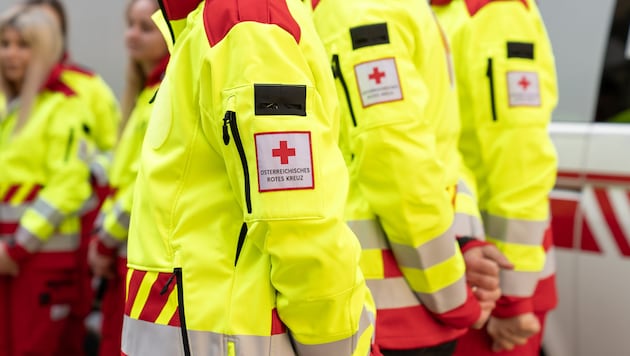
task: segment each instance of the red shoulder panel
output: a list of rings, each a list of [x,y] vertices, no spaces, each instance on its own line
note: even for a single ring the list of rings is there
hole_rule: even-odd
[[[480,10],[484,7],[491,2],[496,1],[518,1],[522,3],[528,9],[528,5],[527,0],[465,0],[469,13],[471,17],[473,16]]]
[[[318,5],[320,2],[320,0],[312,0],[312,8],[315,9]]]
[[[197,7],[202,0],[161,0],[163,8],[168,20],[179,20],[185,18],[192,11],[197,8]]]
[[[65,67],[60,64],[56,64],[53,68],[50,73],[48,78],[42,86],[42,90],[48,90],[54,92],[59,92],[69,97],[76,95],[76,92],[66,84],[62,82],[60,76]]]
[[[448,5],[453,1],[451,0],[431,0],[430,4],[434,6],[443,6]]]
[[[299,26],[292,16],[284,0],[206,0],[204,11],[204,23],[207,36],[212,47],[223,39],[227,34],[236,24],[249,21],[267,24],[274,24],[279,26],[292,35],[297,43],[300,41],[301,31]]]

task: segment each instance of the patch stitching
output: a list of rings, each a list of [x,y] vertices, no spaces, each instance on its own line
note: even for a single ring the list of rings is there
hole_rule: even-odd
[[[274,132],[258,133],[254,135],[256,150],[258,189],[260,193],[276,191],[299,190],[314,189],[315,185],[314,178],[311,133],[307,131],[292,131],[288,132]]]

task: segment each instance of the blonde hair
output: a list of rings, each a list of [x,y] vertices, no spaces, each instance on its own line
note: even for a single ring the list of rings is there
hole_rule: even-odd
[[[0,34],[9,29],[15,29],[31,50],[31,57],[19,92],[10,92],[9,83],[0,71],[0,87],[7,101],[10,97],[18,97],[20,104],[18,110],[18,117],[14,131],[16,134],[26,123],[30,115],[34,101],[42,86],[60,57],[63,49],[63,41],[61,31],[57,22],[49,13],[36,7],[17,5],[4,12],[0,17]]]
[[[127,65],[125,87],[121,100],[122,116],[122,122],[120,126],[120,131],[122,132],[136,104],[137,98],[141,92],[147,79],[146,75],[143,71],[142,66],[137,62],[130,58]],[[132,6],[137,0],[129,0],[126,9],[125,16],[128,16]],[[159,5],[157,1],[152,1],[155,5],[155,10],[159,9]]]

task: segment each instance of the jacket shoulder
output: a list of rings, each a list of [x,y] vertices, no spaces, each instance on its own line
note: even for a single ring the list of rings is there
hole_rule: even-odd
[[[487,5],[492,2],[501,1],[516,1],[522,3],[525,7],[529,7],[528,6],[527,0],[463,0],[466,4],[469,13],[471,17],[472,17],[483,8]]]
[[[222,40],[234,26],[242,22],[254,22],[277,25],[293,36],[296,42],[299,43],[301,34],[300,27],[290,12],[285,0],[236,0],[232,1],[218,0],[207,0],[204,7],[203,14],[205,31],[211,46],[213,46]]]

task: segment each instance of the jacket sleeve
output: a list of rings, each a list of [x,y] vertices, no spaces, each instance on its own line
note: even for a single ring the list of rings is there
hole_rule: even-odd
[[[79,119],[84,116],[83,107],[72,97],[65,100],[51,111],[51,116],[48,122],[49,126],[44,144],[47,148],[46,164],[49,175],[45,184],[34,202],[26,211],[20,221],[20,225],[16,235],[16,240],[18,244],[30,252],[35,252],[56,230],[64,220],[78,213],[91,193],[88,177],[88,168],[78,156],[78,143],[82,136],[82,129]]]
[[[251,241],[271,257],[271,282],[277,292],[277,309],[279,316],[291,333],[298,354],[317,354],[340,347],[348,354],[368,354],[374,311],[369,302],[369,293],[359,267],[360,245],[343,220],[343,211],[348,185],[348,176],[337,143],[338,132],[337,107],[332,80],[323,49],[317,45],[312,27],[301,27],[301,40],[277,26],[251,22],[236,25],[216,49],[216,56],[229,64],[229,72],[224,68],[212,69],[216,62],[207,61],[201,75],[213,77],[213,81],[202,81],[200,89],[200,98],[220,98],[210,106],[203,99],[201,105],[205,121],[222,124],[219,151],[223,154],[232,190],[241,204],[246,223],[244,229],[265,231],[262,238]],[[246,47],[234,44],[247,43]]]
[[[533,307],[531,299],[545,262],[543,238],[549,222],[549,206],[548,195],[554,184],[557,166],[556,153],[548,133],[548,125],[557,100],[557,92],[554,59],[542,21],[535,11],[527,8],[520,2],[506,2],[500,6],[488,5],[459,32],[455,41],[457,72],[463,122],[474,122],[473,134],[463,138],[464,155],[478,157],[479,164],[474,168],[480,192],[479,202],[488,241],[495,244],[516,267],[511,271],[502,271],[501,284],[503,295],[494,312],[497,316],[508,317],[531,311]]]
[[[479,317],[479,306],[467,289],[464,272],[465,266],[452,229],[454,212],[445,177],[445,170],[436,148],[437,127],[440,113],[432,113],[427,108],[429,101],[441,96],[424,75],[434,63],[421,63],[429,56],[419,59],[416,54],[437,50],[414,36],[422,30],[399,26],[405,19],[398,19],[387,23],[391,43],[351,50],[339,54],[339,75],[344,78],[353,107],[354,118],[346,116],[342,120],[353,120],[350,141],[354,156],[351,166],[362,193],[377,216],[384,230],[398,265],[411,289],[424,305],[443,323],[458,328],[470,327]],[[385,99],[374,99],[371,90],[379,90],[377,75],[384,73],[389,86],[394,88],[393,93],[384,91]],[[438,33],[428,41],[437,42],[443,51]],[[427,67],[426,72],[421,72],[420,65]],[[448,87],[448,83],[443,83],[442,89]],[[408,23],[413,24],[417,22],[409,19]]]

